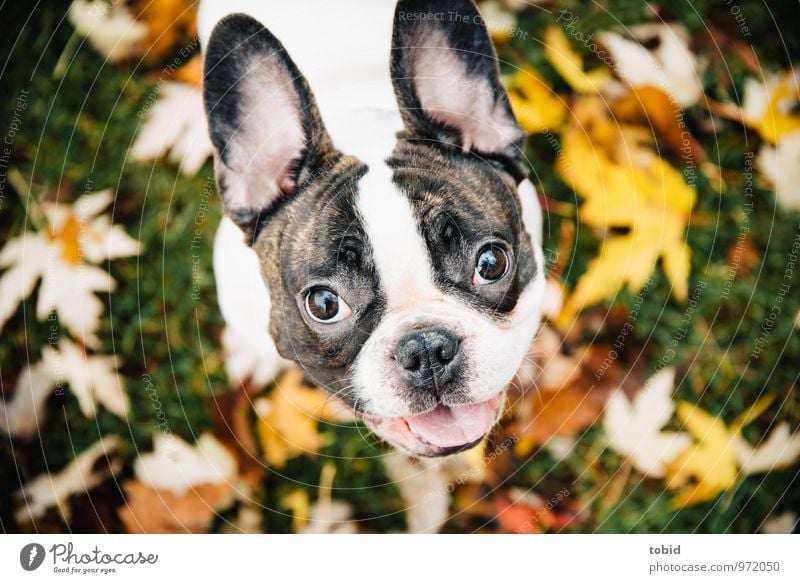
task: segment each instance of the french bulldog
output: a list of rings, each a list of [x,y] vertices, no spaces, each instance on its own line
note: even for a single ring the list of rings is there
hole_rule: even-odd
[[[225,212],[215,243],[215,267],[221,306],[230,329],[240,331],[238,345],[251,341],[298,364],[308,378],[352,407],[378,437],[416,456],[444,456],[475,446],[489,433],[503,411],[506,385],[512,380],[539,326],[545,279],[541,243],[542,213],[523,160],[524,138],[499,79],[497,58],[484,22],[472,0],[202,0],[198,21],[204,54],[204,99],[210,135],[215,149],[215,173]]]

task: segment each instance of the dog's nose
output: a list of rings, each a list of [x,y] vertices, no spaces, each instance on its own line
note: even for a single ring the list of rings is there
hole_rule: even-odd
[[[401,368],[401,372],[406,380],[414,386],[427,385],[439,386],[452,380],[456,369],[459,352],[459,339],[453,334],[447,330],[435,328],[426,328],[412,332],[400,338],[395,351],[395,357]]]

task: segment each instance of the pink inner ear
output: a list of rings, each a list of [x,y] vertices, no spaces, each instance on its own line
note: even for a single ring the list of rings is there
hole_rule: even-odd
[[[229,165],[236,175],[228,186],[228,201],[231,208],[258,209],[265,208],[283,193],[290,193],[296,185],[289,173],[293,163],[302,153],[305,143],[299,101],[292,81],[284,69],[267,58],[253,68],[250,77],[246,81],[246,94],[242,104],[242,115],[236,138],[229,146]]]
[[[516,140],[519,134],[519,129],[513,117],[507,113],[488,80],[478,77],[470,76],[461,60],[448,46],[444,35],[438,31],[429,35],[413,53],[412,72],[421,106],[432,119],[459,130],[464,151],[475,149],[484,152],[500,152]]]

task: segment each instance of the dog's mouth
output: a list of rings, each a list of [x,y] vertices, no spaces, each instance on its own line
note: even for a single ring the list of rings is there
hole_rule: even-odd
[[[364,420],[373,432],[383,439],[415,455],[430,457],[444,456],[468,449],[478,444],[489,432],[499,418],[504,396],[503,392],[489,400],[479,403],[456,406],[440,404],[430,411],[406,417],[393,417],[389,418],[365,416]]]

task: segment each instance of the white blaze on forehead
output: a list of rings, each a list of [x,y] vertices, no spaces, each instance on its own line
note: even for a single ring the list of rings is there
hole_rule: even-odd
[[[392,182],[392,171],[383,162],[369,164],[369,170],[360,181],[357,206],[373,252],[373,259],[377,268],[383,290],[387,297],[387,310],[411,306],[420,301],[436,299],[442,296],[433,283],[432,270],[427,250],[409,201]]]

